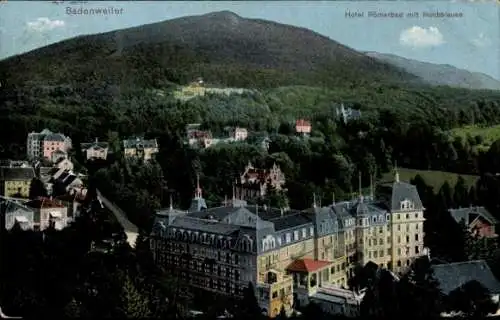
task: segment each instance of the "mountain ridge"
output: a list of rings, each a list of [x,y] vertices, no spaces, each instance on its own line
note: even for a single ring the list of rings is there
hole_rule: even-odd
[[[483,73],[466,70],[447,64],[438,64],[411,59],[403,57],[393,54],[376,52],[368,50],[365,54],[374,58],[391,64],[417,76],[432,85],[446,85],[452,87],[475,89],[500,90],[500,80]]]
[[[360,85],[364,83],[420,83],[419,78],[387,63],[379,61],[309,29],[261,19],[244,18],[229,11],[220,11],[202,15],[182,17],[164,21],[91,35],[80,36],[69,39],[0,61],[0,71],[5,80],[11,79],[14,83],[39,82],[43,80],[54,83],[80,82],[91,75],[103,81],[119,84],[129,82],[136,85],[147,82],[156,82],[146,78],[164,79],[176,83],[186,83],[198,76],[229,86],[244,87],[262,87],[286,85]],[[8,70],[23,70],[22,74],[14,74]],[[56,71],[46,67],[42,64],[54,66]]]

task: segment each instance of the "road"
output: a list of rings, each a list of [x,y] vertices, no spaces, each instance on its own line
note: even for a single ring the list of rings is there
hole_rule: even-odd
[[[138,238],[139,231],[138,227],[129,221],[125,213],[115,204],[110,201],[105,197],[102,194],[98,189],[96,189],[97,197],[102,203],[105,207],[113,213],[117,220],[124,229],[124,231],[127,237],[127,241],[132,248],[135,248],[136,242],[137,236]]]

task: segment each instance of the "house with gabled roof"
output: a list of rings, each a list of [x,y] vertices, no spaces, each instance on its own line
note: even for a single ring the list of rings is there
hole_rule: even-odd
[[[495,227],[499,222],[485,207],[479,206],[471,206],[466,208],[450,209],[448,210],[451,215],[456,222],[459,223],[463,222],[467,227],[470,231],[470,232],[479,237],[494,238],[499,237],[496,233]]]
[[[40,132],[32,132],[28,134],[27,143],[27,153],[28,159],[36,159],[45,158],[52,162],[52,158],[53,160],[52,154],[58,150],[67,153],[72,146],[72,142],[70,138],[61,133],[55,133],[47,129],[45,129]]]
[[[500,281],[495,276],[485,260],[476,260],[474,261],[468,261],[433,265],[432,268],[434,276],[438,281],[441,292],[446,296],[448,296],[458,289],[462,289],[468,284],[472,282],[477,282],[489,291],[492,302],[498,304],[500,295]],[[498,309],[497,314],[499,313],[500,309]],[[450,315],[448,313],[442,315]]]
[[[100,142],[97,137],[94,142],[88,143],[81,143],[81,149],[87,160],[98,159],[106,160],[108,155],[109,149],[109,143],[105,142]]]
[[[33,167],[0,167],[0,196],[23,198],[29,198],[29,191],[32,181],[35,176],[35,172]]]
[[[72,161],[70,159],[66,158],[60,158],[59,160],[55,162],[55,167],[61,169],[68,170],[70,171],[74,169],[74,165]]]
[[[133,158],[140,158],[147,161],[152,159],[154,154],[158,153],[159,149],[158,143],[156,139],[145,139],[141,137],[134,137],[129,139],[123,140],[124,153],[126,157]]]
[[[26,207],[31,208],[34,212],[34,225],[35,229],[42,230],[46,229],[52,226],[56,229],[60,230],[67,226],[68,209],[62,202],[51,197],[50,198],[44,197],[40,197],[40,198],[29,201],[25,204]]]
[[[286,182],[284,173],[282,172],[280,167],[276,163],[269,169],[256,168],[249,162],[244,171],[240,176],[240,179],[236,183],[235,187],[237,199],[248,200],[266,196],[268,184],[278,190],[282,190]]]
[[[3,207],[5,218],[5,228],[8,230],[12,229],[15,225],[19,226],[21,230],[32,230],[34,227],[34,210],[16,201],[5,199],[0,199],[0,202]]]

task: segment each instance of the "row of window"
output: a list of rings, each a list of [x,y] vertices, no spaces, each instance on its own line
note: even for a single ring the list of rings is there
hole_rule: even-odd
[[[385,256],[384,253],[386,250],[386,255],[389,256],[391,255],[391,248],[384,250],[366,250],[365,253],[369,259],[374,258],[374,259],[378,258],[382,258]],[[411,248],[410,247],[404,248],[406,249],[398,248],[397,249],[397,256],[410,256],[414,254],[417,255],[421,253],[421,249],[420,246],[415,246],[413,252],[411,252]]]

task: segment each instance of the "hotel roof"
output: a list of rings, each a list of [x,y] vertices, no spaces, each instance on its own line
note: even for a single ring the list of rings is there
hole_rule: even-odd
[[[308,273],[316,271],[332,264],[332,262],[315,260],[311,259],[300,259],[293,261],[287,268],[288,271],[301,272],[306,272]]]

